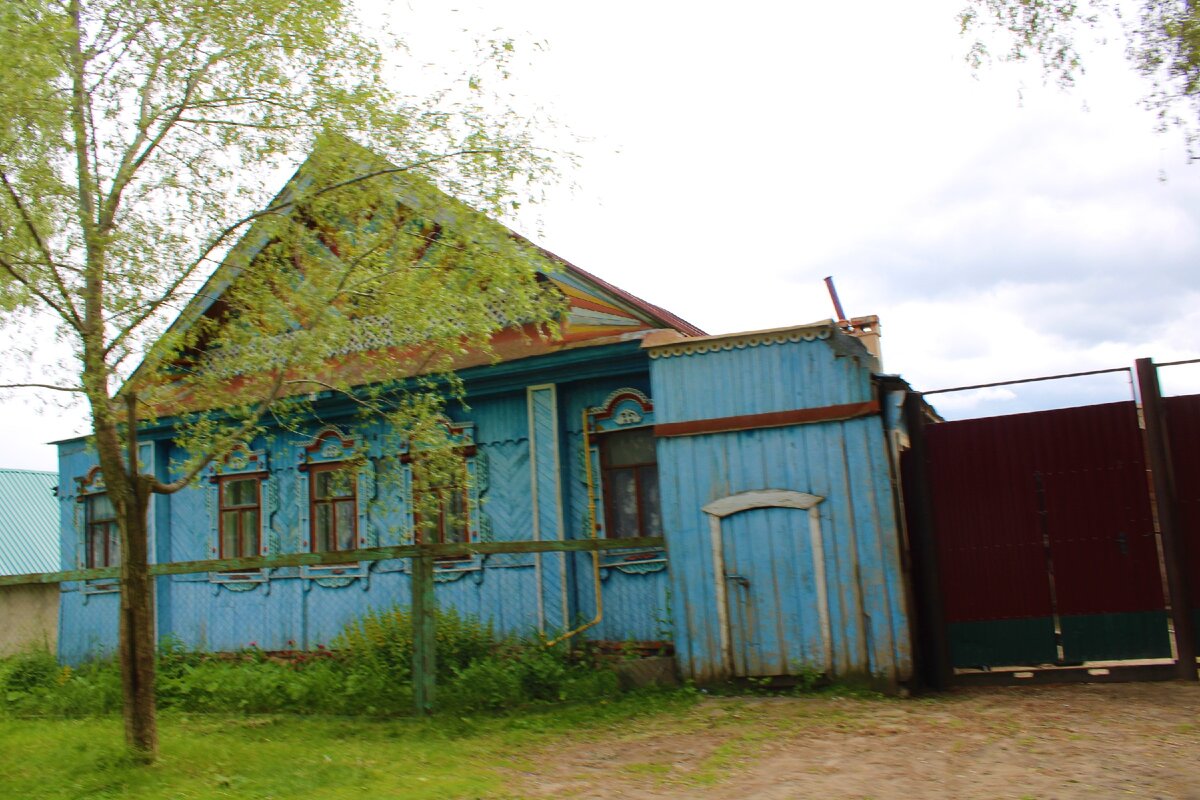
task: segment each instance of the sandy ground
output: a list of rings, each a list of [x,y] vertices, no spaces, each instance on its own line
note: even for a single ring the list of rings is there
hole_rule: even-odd
[[[1175,683],[1141,683],[963,690],[942,696],[908,700],[867,700],[847,698],[707,698],[684,716],[651,716],[555,750],[531,755],[528,768],[513,778],[517,797],[608,798],[733,798],[755,800],[866,798],[917,800],[921,798],[1200,798],[1200,686]]]

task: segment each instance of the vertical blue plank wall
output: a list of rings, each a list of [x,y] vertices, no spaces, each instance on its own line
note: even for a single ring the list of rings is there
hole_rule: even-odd
[[[542,538],[577,538],[589,535],[581,418],[583,409],[600,405],[611,392],[621,388],[648,389],[648,359],[641,356],[631,372],[552,384],[517,385],[470,398],[469,408],[451,407],[453,422],[471,424],[476,451],[473,467],[479,503],[471,520],[480,540],[515,541]],[[296,567],[271,569],[241,580],[210,573],[164,576],[156,580],[158,636],[188,649],[220,651],[256,647],[266,650],[310,649],[329,645],[346,624],[372,610],[410,602],[409,564],[401,559],[334,570]],[[547,554],[540,583],[534,555],[502,554],[437,565],[437,603],[492,621],[498,630],[526,635],[542,630],[551,635],[595,617],[595,583],[590,556]],[[295,431],[272,431],[246,444],[267,471],[262,494],[263,554],[304,552],[308,546],[307,491],[299,467],[314,436],[330,424],[361,443],[373,463],[395,454],[396,438],[381,424],[329,412],[323,422]],[[586,633],[593,638],[616,640],[669,638],[666,563],[660,560],[641,573],[615,568],[602,571],[603,620]],[[161,562],[211,559],[218,555],[215,484],[206,477],[172,496],[154,498],[151,511],[153,560]],[[73,663],[112,652],[116,643],[118,596],[112,585],[74,583],[62,585],[60,659]],[[405,507],[406,485],[373,472],[359,478],[360,536],[368,546],[401,544],[412,540]],[[63,568],[83,565],[83,519],[76,478],[86,475],[97,461],[82,441],[60,444],[60,484]],[[144,465],[166,480],[187,456],[161,432],[143,447]]]
[[[342,574],[295,567],[270,570],[270,580],[256,583],[221,583],[208,574],[172,576],[174,614],[171,632],[187,647],[210,650],[231,650],[253,645],[266,649],[306,649],[329,645],[344,626],[371,610],[410,604],[409,564],[405,560],[385,560],[345,570]],[[456,422],[472,422],[477,453],[473,463],[480,501],[471,520],[479,538],[488,542],[532,539],[533,517],[530,488],[530,456],[526,399],[520,392],[486,397],[467,412],[455,412]],[[437,603],[490,621],[501,631],[528,634],[540,628],[533,556],[515,554],[438,564],[435,573]],[[309,440],[305,435],[279,434],[251,445],[265,450],[278,499],[264,507],[264,535],[271,543],[270,552],[301,552],[307,548],[308,524],[303,520],[307,495],[295,469]],[[365,524],[359,529],[367,547],[410,543],[402,477],[379,475],[366,486],[360,479],[359,494]],[[215,558],[215,524],[209,487],[202,484],[175,495],[176,509],[172,516],[172,560]],[[372,460],[391,454],[397,440],[379,423],[366,424],[349,418],[337,421],[339,429],[361,438]],[[312,436],[319,430],[314,425],[303,433]]]
[[[891,685],[910,678],[912,661],[898,531],[883,425],[878,414],[851,419],[658,438],[664,525],[671,562],[671,591],[677,655],[683,674],[701,681],[755,673],[754,664],[781,665],[786,672],[817,671],[839,678],[868,677]],[[699,339],[648,347],[657,425],[784,412],[872,401],[872,358],[859,342],[827,324],[771,332]],[[763,507],[738,513],[717,522],[702,509],[712,502],[753,492],[815,497],[812,511]],[[763,596],[762,580],[770,580],[775,617],[766,621],[746,598]],[[719,561],[735,562],[755,574],[717,574]]]
[[[73,663],[110,654],[116,648],[118,623],[119,595],[116,582],[111,580],[65,582],[60,584],[59,624],[60,632],[58,647],[61,659]],[[99,461],[96,455],[82,440],[61,444],[58,494],[60,507],[60,569],[69,570],[86,567],[86,556],[83,544],[85,514],[80,479],[86,478]],[[161,559],[164,498],[154,497],[148,514],[149,560],[152,564]],[[139,451],[142,468],[160,475],[162,451],[155,442],[142,442]]]

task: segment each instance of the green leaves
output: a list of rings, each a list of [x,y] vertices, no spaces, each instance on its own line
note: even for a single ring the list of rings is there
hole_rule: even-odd
[[[85,384],[99,424],[117,437],[108,405],[123,380],[155,417],[222,409],[190,417],[183,435],[199,463],[260,429],[258,420],[277,401],[299,407],[313,391],[346,391],[385,379],[448,371],[466,351],[486,352],[490,336],[504,326],[553,320],[562,300],[539,285],[536,271],[547,263],[485,215],[512,212],[554,169],[526,119],[489,102],[483,87],[504,74],[516,48],[507,39],[481,40],[476,62],[460,83],[424,97],[404,96],[386,78],[380,37],[356,19],[353,5],[336,0],[74,0],[52,3],[33,0],[0,8],[0,325],[37,311],[52,313],[76,353],[78,376],[61,376],[66,384]],[[280,171],[310,152],[313,156],[274,202]]]
[[[1162,126],[1179,125],[1192,148],[1200,136],[1200,6],[1188,0],[1141,0],[1135,6],[1110,0],[970,0],[958,17],[963,34],[974,37],[966,59],[976,69],[989,58],[988,33],[995,34],[1009,47],[1002,60],[1013,61],[1033,60],[1040,64],[1047,79],[1069,88],[1084,68],[1081,52],[1083,40],[1091,39],[1093,44],[1110,45],[1104,34],[1115,29],[1125,36],[1125,50],[1134,68],[1149,80],[1150,88],[1144,104],[1157,113]]]

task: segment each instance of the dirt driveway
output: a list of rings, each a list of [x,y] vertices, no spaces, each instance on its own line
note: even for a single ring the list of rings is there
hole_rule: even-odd
[[[916,800],[923,798],[1200,798],[1200,686],[1175,683],[1147,683],[1003,688],[965,691],[914,700],[834,698],[708,698],[679,717],[650,716],[559,749],[531,755],[530,764],[513,782],[517,797],[579,798],[731,798],[755,800],[866,798]]]

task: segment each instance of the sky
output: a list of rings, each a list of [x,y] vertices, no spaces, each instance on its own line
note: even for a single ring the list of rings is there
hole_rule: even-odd
[[[521,55],[504,87],[518,107],[556,118],[548,141],[570,144],[580,158],[537,211],[516,221],[516,227],[567,260],[716,334],[814,322],[834,315],[823,279],[832,274],[848,315],[881,317],[884,368],[924,390],[1131,365],[1138,356],[1165,362],[1200,357],[1200,164],[1189,167],[1181,134],[1155,131],[1155,119],[1138,105],[1147,86],[1130,70],[1115,42],[1088,48],[1085,73],[1071,93],[1043,85],[1036,68],[996,64],[972,74],[955,18],[961,0],[907,4],[862,0],[854,5],[801,3],[609,2],[601,5],[513,0],[505,2],[363,2],[366,17],[405,31],[412,62],[430,65],[395,77],[416,87],[461,68],[475,36],[511,35]],[[930,397],[938,411],[951,419],[1130,398],[1128,376],[1118,374]],[[0,399],[0,467],[55,469],[55,450],[43,443],[85,431],[85,414],[10,393]],[[1170,394],[1200,392],[1200,365],[1163,368],[1163,389]]]

